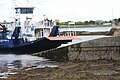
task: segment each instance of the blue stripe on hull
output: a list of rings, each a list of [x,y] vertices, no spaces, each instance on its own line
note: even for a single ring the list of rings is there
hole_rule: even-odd
[[[9,53],[7,52],[11,53],[22,54],[28,54],[42,51],[55,48],[59,46],[64,43],[66,43],[72,40],[62,40],[64,41],[61,40],[51,41],[46,38],[42,38],[37,40],[36,40],[32,42],[26,43],[24,44],[23,42],[22,44],[11,47],[7,47],[9,46],[2,48],[0,48],[0,52]]]

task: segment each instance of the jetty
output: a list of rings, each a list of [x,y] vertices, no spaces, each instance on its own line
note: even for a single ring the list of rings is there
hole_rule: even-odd
[[[40,52],[36,53],[33,54],[33,55],[47,58],[52,60],[59,61],[81,61],[96,60],[104,59],[111,60],[111,59],[114,60],[120,60],[120,38],[119,33],[120,35],[120,29],[118,28],[112,28],[109,33],[106,34],[110,35],[110,37],[106,37],[92,40],[88,41],[75,44],[64,47],[58,48],[53,49]]]

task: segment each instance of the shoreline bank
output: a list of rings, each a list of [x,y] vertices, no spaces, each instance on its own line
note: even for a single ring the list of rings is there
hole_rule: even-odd
[[[119,75],[120,77],[120,61],[110,60],[97,60],[93,61],[89,61],[73,62],[56,62],[56,64],[60,66],[52,68],[45,67],[47,68],[39,68],[28,70],[23,69],[19,71],[17,72],[19,73],[11,75],[7,78],[9,79],[3,79],[6,80],[79,80],[77,79],[84,80],[118,80],[120,79]]]

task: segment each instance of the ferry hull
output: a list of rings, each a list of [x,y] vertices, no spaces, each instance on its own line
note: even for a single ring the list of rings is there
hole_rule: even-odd
[[[50,49],[56,48],[60,46],[61,44],[65,44],[73,40],[56,40],[52,41],[46,38],[42,38],[37,40],[36,40],[32,42],[24,43],[26,44],[22,43],[22,45],[18,45],[17,47],[17,45],[12,47],[9,47],[4,45],[4,48],[3,46],[1,47],[0,45],[0,53],[5,53],[9,54],[7,53],[21,54],[29,54],[38,52],[43,51]]]

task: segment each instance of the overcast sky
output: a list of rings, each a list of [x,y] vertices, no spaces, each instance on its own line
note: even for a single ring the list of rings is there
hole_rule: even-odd
[[[43,15],[45,15],[49,18],[54,20],[55,19],[59,19],[61,21],[78,21],[95,20],[111,20],[113,18],[119,18],[120,16],[120,0],[29,0],[27,1],[32,2],[36,4],[35,13],[34,11],[35,16],[34,14],[36,21],[37,21],[42,19]],[[10,10],[11,0],[0,0],[0,20],[7,20],[10,16],[11,15]],[[20,1],[24,1],[25,3],[25,0],[17,0]]]

